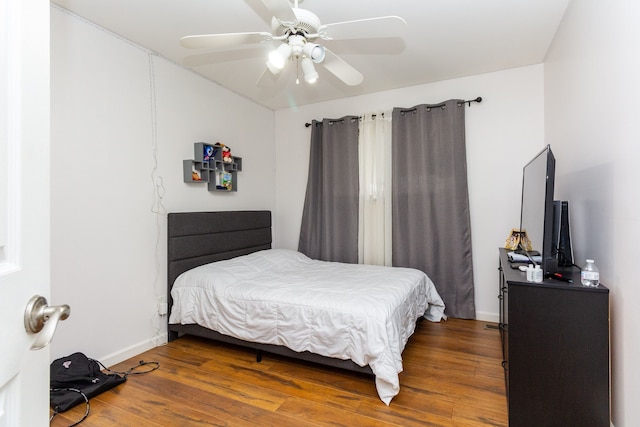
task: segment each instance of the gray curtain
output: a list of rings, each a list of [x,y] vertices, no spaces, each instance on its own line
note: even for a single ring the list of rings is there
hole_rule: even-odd
[[[392,211],[393,225],[392,229],[393,265],[421,269],[432,279],[446,306],[446,315],[458,318],[475,318],[475,311],[470,219],[468,194],[465,139],[465,104],[460,100],[450,100],[436,106],[422,105],[406,109],[394,108],[392,134]]]
[[[358,117],[347,116],[337,120],[325,119],[321,122],[313,121],[312,125],[309,172],[298,249],[301,252],[314,259],[350,263],[358,263],[358,229],[359,185],[358,156]]]

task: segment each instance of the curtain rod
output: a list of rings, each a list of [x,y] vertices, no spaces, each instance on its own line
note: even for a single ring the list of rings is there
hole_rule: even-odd
[[[470,108],[472,102],[474,102],[478,103],[482,102],[482,97],[477,97],[477,98],[470,100],[464,100],[457,103],[458,106],[462,106],[467,103]],[[432,108],[435,108],[444,106],[446,104],[438,104],[436,105],[431,105],[428,107]],[[307,122],[306,124],[305,122],[305,127],[309,127],[313,124]],[[406,110],[402,110],[402,112],[407,112],[415,110],[413,109],[410,109]]]

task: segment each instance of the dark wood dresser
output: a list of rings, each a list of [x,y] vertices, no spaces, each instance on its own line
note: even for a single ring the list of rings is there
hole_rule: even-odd
[[[510,427],[572,427],[610,427],[609,290],[601,284],[596,288],[583,287],[580,282],[580,271],[574,267],[562,272],[567,277],[572,279],[573,283],[547,279],[540,283],[527,282],[525,273],[511,266],[505,248],[499,248],[500,268],[500,323]]]

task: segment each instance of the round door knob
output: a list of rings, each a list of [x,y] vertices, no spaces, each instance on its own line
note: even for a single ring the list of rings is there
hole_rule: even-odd
[[[39,334],[31,348],[35,350],[42,348],[49,344],[52,338],[59,321],[67,319],[70,314],[70,307],[66,305],[55,306],[49,307],[46,298],[36,295],[30,299],[25,310],[24,321],[25,328],[28,333]]]

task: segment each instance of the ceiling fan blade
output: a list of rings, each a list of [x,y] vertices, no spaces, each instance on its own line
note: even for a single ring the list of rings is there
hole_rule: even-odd
[[[374,38],[379,38],[398,37],[403,35],[407,27],[407,23],[403,18],[396,16],[381,17],[350,21],[341,22],[323,25],[319,31],[321,37],[328,40]]]
[[[189,67],[194,66],[199,66],[222,63],[227,62],[249,60],[260,57],[266,57],[268,51],[262,46],[255,47],[252,47],[229,50],[216,50],[203,52],[199,52],[195,54],[185,56],[182,60],[182,64]]]
[[[225,33],[219,34],[197,35],[185,36],[180,39],[180,43],[183,47],[192,49],[205,48],[209,48],[213,49],[220,48],[233,47],[246,44],[260,43],[272,39],[272,34],[265,32],[247,32],[245,33]]]
[[[325,48],[325,58],[322,64],[326,69],[349,86],[358,86],[364,79],[362,74],[342,59],[329,50]]]
[[[272,14],[275,18],[281,22],[292,23],[297,22],[297,18],[290,4],[289,0],[261,0],[264,5]]]

